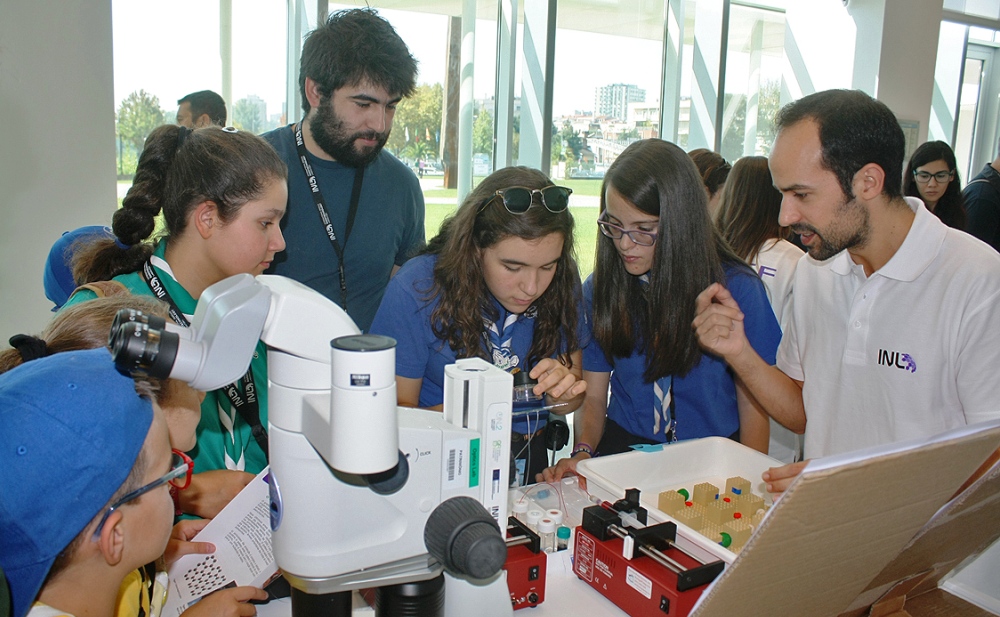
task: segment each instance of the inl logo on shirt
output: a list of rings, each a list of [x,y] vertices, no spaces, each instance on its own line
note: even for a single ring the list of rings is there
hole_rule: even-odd
[[[758,277],[762,278],[766,276],[775,277],[778,269],[765,265],[761,265],[758,269]]]
[[[915,373],[917,368],[915,361],[909,354],[896,351],[891,351],[880,349],[878,351],[878,364],[881,365],[894,367]]]

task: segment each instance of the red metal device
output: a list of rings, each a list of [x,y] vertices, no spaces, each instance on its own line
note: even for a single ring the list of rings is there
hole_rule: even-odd
[[[686,617],[705,588],[725,568],[722,561],[703,564],[674,545],[676,524],[668,522],[637,529],[622,526],[620,512],[627,512],[631,518],[645,525],[647,512],[638,505],[638,490],[629,489],[627,498],[615,504],[611,509],[597,506],[584,509],[582,525],[576,529],[574,549],[574,573],[632,617]]]
[[[508,553],[504,568],[507,572],[507,582],[514,610],[536,606],[544,601],[545,593],[546,568],[547,554],[541,550],[539,536],[515,518],[511,517],[508,522],[507,539]]]

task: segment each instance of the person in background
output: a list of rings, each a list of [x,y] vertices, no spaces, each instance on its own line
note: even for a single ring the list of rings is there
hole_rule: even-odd
[[[99,239],[74,251],[74,280],[85,282],[115,280],[136,294],[155,296],[168,304],[172,321],[187,327],[202,292],[209,286],[235,274],[261,274],[285,244],[278,224],[286,208],[286,166],[264,139],[245,132],[214,127],[193,130],[168,124],[154,130],[148,138],[138,163],[135,180],[112,220],[113,239]],[[184,513],[210,519],[267,465],[267,384],[266,347],[259,343],[246,375],[232,385],[206,394],[193,456],[198,472],[180,498]],[[66,306],[96,297],[86,288],[73,294]],[[164,232],[153,232],[162,210]]]
[[[884,104],[859,91],[833,90],[811,94],[782,108],[776,118],[777,135],[768,161],[773,182],[783,196],[779,222],[801,235],[810,255],[796,267],[792,311],[775,363],[748,346],[742,303],[716,284],[699,294],[694,327],[703,348],[725,359],[770,416],[795,432],[804,432],[804,456],[821,457],[940,433],[951,428],[999,418],[1000,382],[995,375],[1000,356],[1000,255],[983,243],[942,223],[916,199],[902,197],[904,135],[895,116]],[[770,493],[783,493],[805,465],[804,461],[768,470],[763,476]]]
[[[793,293],[794,271],[804,252],[788,241],[790,230],[779,224],[781,193],[773,187],[766,157],[757,156],[742,157],[735,163],[723,189],[716,223],[723,237],[739,257],[746,261],[762,280],[772,308],[783,331],[787,325]],[[771,418],[768,455],[789,464],[801,459],[801,438]]]
[[[367,332],[392,274],[424,245],[424,202],[418,178],[410,168],[383,149],[391,130],[397,104],[415,90],[416,61],[391,25],[370,8],[337,11],[305,38],[298,77],[305,116],[300,122],[268,132],[262,136],[272,144],[289,168],[287,213],[280,224],[289,244],[287,250],[276,258],[268,273],[286,276],[311,287],[344,308],[361,330]]]
[[[980,173],[970,180],[963,192],[964,204],[967,216],[966,231],[990,245],[996,250],[1000,252],[1000,170],[1000,153],[994,160],[986,165]]]
[[[768,444],[768,421],[739,379],[735,379],[722,359],[701,352],[691,325],[699,292],[709,284],[723,285],[746,306],[747,331],[756,351],[773,359],[781,334],[761,280],[726,244],[708,218],[706,191],[694,163],[678,146],[662,140],[649,138],[629,145],[607,170],[602,187],[596,268],[584,285],[584,300],[592,333],[582,358],[587,397],[575,418],[577,441],[570,457],[545,470],[541,478],[551,482],[575,471],[578,462],[586,458],[624,452],[634,445],[671,443],[678,440],[712,436],[730,437],[764,453]]]
[[[59,353],[105,347],[108,343],[108,335],[116,315],[121,309],[137,310],[145,314],[164,318],[168,317],[168,306],[152,297],[133,295],[124,290],[113,295],[75,304],[58,313],[39,336],[15,335],[9,339],[13,349],[0,351],[0,374],[26,363]],[[205,519],[180,521],[175,525],[163,557],[147,564],[126,575],[119,591],[115,617],[156,617],[160,615],[167,592],[167,567],[183,555],[214,553],[214,544],[190,541],[209,521]],[[149,383],[151,392],[165,418],[171,447],[178,452],[188,452],[196,446],[196,430],[200,417],[200,405],[205,395],[181,381],[173,379],[161,380],[145,377],[141,380]],[[220,589],[207,596],[183,613],[184,617],[248,614],[246,600],[265,598],[258,589],[246,587]],[[182,483],[173,483],[170,488],[176,514],[180,514],[178,497],[185,487]],[[192,461],[188,475],[194,471]]]
[[[732,166],[719,154],[703,147],[689,152],[690,157],[697,167],[702,179],[708,198],[708,210],[711,220],[715,221],[722,189],[726,182]]]
[[[399,405],[441,409],[443,401],[444,367],[460,358],[481,357],[510,372],[524,371],[539,382],[532,391],[545,397],[543,402],[514,407],[515,415],[522,408],[562,403],[554,412],[562,415],[578,408],[586,385],[581,379],[581,340],[580,279],[573,255],[573,218],[567,209],[570,189],[556,186],[540,171],[519,166],[498,170],[484,179],[465,199],[421,256],[410,259],[391,281],[371,327],[371,332],[396,338],[396,376]],[[530,483],[548,463],[543,435],[547,414],[535,413],[513,419],[511,453],[518,484]]]
[[[214,125],[225,128],[227,120],[227,111],[224,99],[218,94],[210,90],[204,90],[189,94],[178,100],[178,109],[176,117],[176,124],[189,128],[201,128]]]
[[[948,226],[965,231],[967,220],[959,173],[956,168],[956,159],[953,151],[949,145],[942,141],[929,141],[919,146],[911,156],[903,176],[903,194],[921,199],[925,206]]]

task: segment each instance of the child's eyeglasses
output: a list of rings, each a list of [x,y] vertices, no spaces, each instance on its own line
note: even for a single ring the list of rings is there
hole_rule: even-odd
[[[542,205],[549,211],[555,213],[563,212],[567,209],[569,196],[573,193],[571,188],[552,185],[539,189],[532,189],[524,187],[512,187],[495,191],[495,196],[500,197],[505,208],[512,214],[523,214],[528,210],[532,203],[535,194],[539,195]]]
[[[130,492],[117,501],[106,510],[95,530],[94,537],[98,537],[107,519],[113,512],[126,503],[135,499],[146,493],[167,483],[179,490],[186,489],[190,482],[194,466],[192,459],[182,452],[175,449],[172,453],[171,469],[168,473],[148,484]]]

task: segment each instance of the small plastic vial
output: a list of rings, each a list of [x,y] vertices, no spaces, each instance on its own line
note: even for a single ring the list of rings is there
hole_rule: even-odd
[[[556,524],[552,519],[545,517],[538,522],[538,532],[540,539],[541,549],[548,553],[553,553],[556,549]]]
[[[563,524],[564,518],[563,512],[559,509],[549,509],[546,513],[546,517],[550,518],[553,520],[557,527]]]
[[[566,550],[568,547],[571,534],[570,528],[565,526],[561,526],[557,528],[556,539],[557,551]]]
[[[532,379],[527,372],[523,371],[514,372],[512,401],[516,403],[540,402],[545,398],[541,395],[534,394],[533,388],[538,384],[537,380]]]
[[[512,504],[512,512],[514,517],[519,521],[527,525],[527,515],[529,502],[525,499],[515,499]]]
[[[526,514],[526,524],[533,532],[538,532],[538,526],[539,522],[544,516],[544,512],[536,509],[530,509]]]

